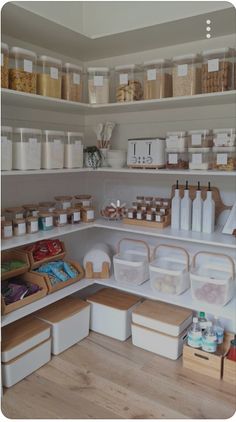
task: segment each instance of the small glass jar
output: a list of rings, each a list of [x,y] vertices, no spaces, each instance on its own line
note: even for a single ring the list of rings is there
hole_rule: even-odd
[[[75,198],[79,200],[79,202],[78,206],[85,207],[91,207],[92,205],[92,196],[90,195],[75,195]]]
[[[171,199],[167,198],[168,199],[164,198],[162,200],[162,204],[160,204],[164,207],[166,207],[170,208],[171,206]]]
[[[12,169],[12,127],[2,126],[1,129],[1,170],[4,171],[8,171]]]
[[[133,64],[129,65],[115,66],[116,82],[116,102],[125,102],[142,100],[143,98],[142,76],[141,69],[137,66]]]
[[[13,147],[13,169],[18,170],[35,170],[41,168],[41,143],[42,133],[40,129],[26,128],[15,128],[13,132],[13,140],[14,138]]]
[[[69,63],[65,63],[63,67],[62,78],[62,99],[68,100],[71,101],[81,102],[82,100],[82,87],[83,89],[82,80],[83,68],[80,66]]]
[[[147,210],[147,206],[145,202],[144,202],[140,204],[140,207],[141,211],[146,211]]]
[[[12,221],[1,221],[1,238],[3,239],[7,239],[12,237],[13,235],[13,230]]]
[[[189,153],[189,169],[196,170],[208,170],[212,168],[212,149],[210,148],[190,148],[188,149]]]
[[[53,214],[53,222],[55,227],[62,227],[66,225],[67,223],[67,210],[55,210]]]
[[[162,204],[162,198],[158,197],[155,198],[155,203],[156,207],[160,207]]]
[[[157,209],[156,205],[153,203],[152,205],[151,203],[150,210],[155,214],[157,210]]]
[[[64,161],[64,167],[67,168],[82,168],[83,166],[83,143],[84,137],[83,133],[79,132],[66,132],[65,142]]]
[[[42,152],[42,169],[59,169],[63,168],[64,164],[64,151],[65,137],[65,133],[61,131],[46,130],[43,131]]]
[[[39,211],[39,206],[36,204],[26,204],[21,206],[24,208],[25,212],[25,217],[38,217]]]
[[[147,206],[150,206],[153,200],[153,197],[149,196],[151,197],[145,197],[145,202]]]
[[[137,214],[137,210],[133,208],[129,208],[127,214],[127,218],[131,219],[135,219]]]
[[[39,215],[39,229],[45,231],[47,231],[53,229],[53,214],[49,212],[40,212]]]
[[[159,60],[144,62],[144,100],[158,99],[168,97],[172,97],[172,66],[171,61],[163,59],[159,59]]]
[[[67,209],[67,213],[68,223],[71,224],[78,224],[80,221],[80,211],[76,208],[69,208]]]
[[[177,56],[173,58],[173,97],[182,96],[190,96],[201,93],[201,57],[196,54],[188,54],[181,56]]]
[[[54,202],[49,201],[47,202],[40,202],[39,204],[40,212],[43,211],[49,212],[51,213],[55,211],[56,209],[56,203]]]
[[[137,212],[136,218],[137,220],[141,220],[145,219],[146,213],[147,212],[140,210],[142,209],[138,209]]]
[[[72,204],[72,201],[73,197],[71,196],[57,196],[54,198],[57,202],[56,204],[58,209],[63,210],[67,210],[65,209],[71,208]]]
[[[140,206],[144,201],[144,196],[137,196],[136,198],[138,206]]]
[[[1,88],[8,88],[9,84],[8,74],[9,60],[9,48],[7,44],[1,42]]]
[[[219,147],[231,147],[236,146],[236,129],[234,128],[228,128],[224,129],[217,129],[213,130],[213,140],[214,146]]]
[[[192,130],[188,132],[188,147],[191,148],[209,148],[213,146],[213,138],[212,131],[208,129],[204,129],[200,130]]]
[[[169,214],[169,206],[165,206],[162,204],[159,209],[159,212],[160,214],[165,216]]]
[[[27,234],[33,234],[38,232],[39,230],[38,218],[30,216],[26,218],[26,228]]]
[[[37,76],[37,94],[45,96],[57,98],[61,98],[61,78],[62,64],[61,60],[56,59],[48,56],[43,55],[38,58],[38,64],[39,70]]]
[[[158,212],[157,212],[155,216],[155,221],[159,223],[165,222],[164,221],[164,215],[162,213]]]
[[[95,220],[95,216],[94,209],[88,206],[89,207],[84,207],[81,209],[82,215],[82,221],[86,223],[89,222],[93,222]]]
[[[173,132],[167,132],[166,139],[166,148],[169,149],[183,149],[187,147],[187,135],[186,131],[175,131]]]
[[[236,147],[213,147],[213,169],[217,170],[228,171],[232,171],[236,170]]]
[[[166,168],[169,169],[189,169],[188,153],[187,149],[166,149]]]
[[[23,219],[24,217],[24,209],[21,207],[10,207],[5,209],[6,217],[7,220],[19,219]]]
[[[87,69],[88,77],[88,91],[89,103],[92,104],[102,104],[109,103],[109,68],[105,67],[90,67]]]
[[[221,48],[219,49],[203,51],[202,56],[203,56],[202,73],[202,92],[205,93],[221,92],[233,89],[233,58],[232,49],[228,48]]]
[[[35,53],[29,50],[24,49],[17,47],[12,47],[10,50],[9,80],[9,88],[18,91],[34,94],[36,94],[36,75],[37,57]]]
[[[148,212],[147,210],[146,217],[146,221],[153,221],[154,220],[154,216],[155,216],[153,212],[150,210]]]
[[[13,232],[14,236],[18,236],[25,235],[26,233],[26,222],[24,218],[13,219]]]

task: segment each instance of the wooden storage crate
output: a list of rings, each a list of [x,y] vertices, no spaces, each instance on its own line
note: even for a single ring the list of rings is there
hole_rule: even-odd
[[[14,249],[7,251],[3,251],[1,255],[1,261],[2,263],[13,260],[19,260],[25,263],[24,264],[23,266],[17,269],[12,270],[1,274],[1,277],[2,281],[10,278],[18,276],[25,273],[29,270],[30,265],[28,257],[25,253],[16,249]]]
[[[26,249],[20,249],[26,254],[27,254],[29,261],[31,271],[33,269],[39,268],[42,265],[46,263],[59,260],[63,260],[64,259],[66,254],[64,242],[60,241],[62,248],[62,252],[56,255],[52,256],[49,257],[39,261],[35,261],[33,256],[33,252],[25,250]]]
[[[226,358],[224,358],[223,376],[223,380],[235,386],[236,386],[236,362],[228,359]]]

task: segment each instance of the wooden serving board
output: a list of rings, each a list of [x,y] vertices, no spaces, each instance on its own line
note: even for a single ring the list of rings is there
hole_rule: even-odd
[[[151,228],[162,229],[170,225],[171,219],[170,213],[169,215],[165,216],[165,221],[163,222],[157,222],[153,221],[141,220],[125,218],[121,221],[125,224],[128,224],[133,225],[147,227]]]

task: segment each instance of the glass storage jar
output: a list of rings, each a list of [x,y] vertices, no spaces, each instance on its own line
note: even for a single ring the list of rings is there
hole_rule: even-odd
[[[1,88],[8,88],[9,84],[8,74],[9,60],[9,49],[7,44],[5,43],[1,43]]]
[[[205,93],[221,92],[233,89],[233,60],[232,49],[228,48],[220,48],[222,49],[209,50],[203,51],[202,56],[203,56],[202,73],[202,92]]]
[[[36,217],[30,216],[26,218],[26,228],[27,234],[31,234],[36,233],[39,231],[38,218]]]
[[[105,67],[90,67],[87,69],[88,77],[88,93],[89,103],[92,104],[100,104],[109,103],[109,68]]]
[[[14,236],[26,235],[26,222],[24,218],[13,219],[13,232]]]
[[[163,59],[157,60],[144,62],[144,100],[158,99],[166,97],[172,97],[172,66],[171,61]]]
[[[176,131],[174,132],[167,132],[166,137],[166,148],[169,149],[183,149],[187,147],[187,135],[186,131]]]
[[[24,49],[17,47],[12,47],[10,50],[9,80],[9,88],[15,90],[33,94],[37,93],[36,92],[36,73],[37,57],[35,53],[29,50]]]
[[[62,74],[62,99],[68,100],[71,101],[81,102],[82,100],[82,93],[83,83],[82,79],[83,69],[81,66],[78,66],[70,63],[66,63],[63,67]]]
[[[67,209],[67,213],[68,223],[71,224],[78,224],[80,221],[80,210],[79,210],[76,208],[69,208]]]
[[[1,170],[4,171],[11,170],[12,168],[12,127],[2,126],[1,129]]]
[[[1,221],[1,238],[3,239],[7,239],[12,237],[13,236],[13,232],[12,221]]]
[[[212,168],[212,149],[210,148],[190,148],[188,149],[189,155],[189,169],[196,170],[208,170]]]
[[[7,220],[19,219],[23,219],[24,217],[24,209],[21,207],[10,207],[5,209],[5,215]]]
[[[129,65],[115,66],[116,91],[116,102],[122,102],[137,101],[143,99],[142,75],[141,69],[137,66],[133,64]]]
[[[72,207],[72,201],[73,197],[71,196],[57,196],[54,198],[57,202],[56,206],[57,204],[58,209],[65,210]]]
[[[166,168],[171,169],[188,169],[189,167],[188,153],[187,149],[166,149]]]
[[[32,170],[41,168],[41,143],[42,133],[40,129],[26,128],[15,128],[13,131],[13,140],[14,138],[13,147],[13,169],[18,170]]]
[[[205,129],[201,130],[192,130],[188,132],[188,147],[191,148],[209,148],[213,146],[213,138],[212,131],[208,129]]]
[[[39,212],[39,208],[38,204],[26,204],[21,206],[24,208],[25,212],[25,217],[38,217]]]
[[[56,209],[56,203],[51,201],[47,202],[48,201],[44,202],[40,202],[39,205],[40,212],[43,211],[49,212],[51,213],[55,211]]]
[[[236,170],[236,147],[213,147],[213,167],[215,170],[232,171]]]
[[[61,131],[47,130],[43,131],[42,154],[42,169],[52,169],[63,168],[64,164],[64,151],[65,137],[65,133]]]
[[[40,212],[39,215],[39,229],[45,231],[47,231],[53,229],[53,214],[45,211],[46,212]]]
[[[54,226],[58,227],[62,227],[66,225],[67,223],[67,210],[63,209],[65,210],[58,210],[54,211],[53,216],[53,222]]]
[[[177,56],[173,58],[173,68],[172,72],[173,78],[173,97],[180,96],[189,96],[201,93],[201,57],[196,54],[189,54],[181,56]]]
[[[84,137],[83,133],[79,132],[66,132],[65,144],[64,165],[65,168],[82,168],[83,166],[83,141]]]
[[[37,86],[37,93],[40,95],[57,98],[61,98],[61,76],[62,64],[61,60],[60,60],[47,56],[44,55],[39,57],[38,62]]]
[[[93,196],[84,194],[82,195],[75,195],[75,198],[79,200],[79,203],[76,204],[76,206],[87,207],[92,207],[92,197]]]
[[[219,147],[229,147],[236,146],[236,129],[234,128],[228,128],[224,129],[214,129],[213,132],[213,140],[214,146]]]

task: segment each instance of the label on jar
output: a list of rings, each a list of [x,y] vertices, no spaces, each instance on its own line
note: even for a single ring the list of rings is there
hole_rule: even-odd
[[[87,218],[88,220],[93,219],[94,219],[94,211],[92,210],[88,210],[87,213]]]
[[[26,232],[26,224],[24,223],[19,223],[18,226],[18,233],[19,235],[27,233]]]
[[[4,64],[4,55],[5,54],[1,53],[1,66],[5,65]]]
[[[188,72],[188,65],[186,64],[180,64],[182,65],[178,65],[177,68],[177,72],[178,76],[186,76]]]
[[[202,164],[202,153],[198,153],[196,154],[192,154],[192,163],[195,164]]]
[[[162,216],[160,215],[156,215],[156,219],[155,217],[156,221],[157,222],[161,222],[162,218]]]
[[[149,221],[153,220],[152,219],[152,215],[151,214],[147,214],[146,216],[146,220]]]
[[[219,59],[210,59],[212,60],[208,60],[208,72],[219,71]]]
[[[13,233],[12,228],[12,226],[4,226],[3,230],[4,236],[5,237],[12,237]]]
[[[38,217],[38,215],[39,211],[37,210],[33,210],[32,213],[33,218],[34,217]]]
[[[119,77],[119,84],[122,85],[122,84],[127,85],[128,83],[128,74],[120,74]]]
[[[129,211],[131,212],[128,212],[128,218],[132,219],[133,217],[133,212]]]
[[[38,230],[38,221],[32,221],[31,224],[31,232],[37,232]]]
[[[80,85],[80,74],[74,73],[73,74],[73,84]]]
[[[156,73],[157,75],[156,69],[148,69],[147,72],[147,80],[151,81],[152,80],[156,80]]]
[[[104,80],[103,76],[96,76],[98,75],[94,76],[94,86],[99,87],[99,86],[103,86],[104,82]]]
[[[168,162],[171,164],[177,164],[178,162],[178,155],[176,154],[172,154],[172,153],[168,155]]]
[[[53,221],[52,216],[47,216],[49,217],[45,217],[45,226],[48,227],[52,226],[53,225]]]
[[[24,72],[25,71],[29,73],[32,73],[33,68],[33,64],[31,60],[24,59],[24,65],[23,63],[24,68]]]
[[[221,142],[227,142],[228,140],[228,134],[226,133],[221,133],[216,135],[216,139]]]
[[[228,159],[228,154],[226,153],[218,153],[217,156],[217,165],[227,165]]]
[[[58,68],[54,67],[50,67],[50,77],[53,79],[58,79]]]
[[[74,221],[79,221],[80,219],[80,212],[75,212],[73,213]]]
[[[59,218],[60,224],[65,224],[67,221],[67,214],[60,214]]]
[[[201,144],[201,134],[192,134],[192,138],[191,136],[192,141],[192,145],[196,146],[200,146]]]

